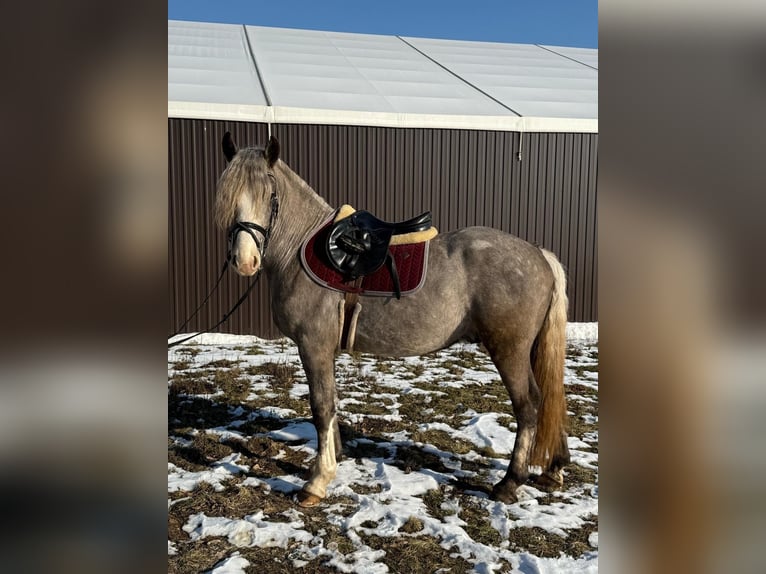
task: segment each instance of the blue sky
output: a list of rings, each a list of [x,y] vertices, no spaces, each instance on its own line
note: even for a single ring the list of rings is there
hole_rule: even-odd
[[[435,38],[542,44],[594,48],[598,48],[597,25],[598,4],[596,0],[375,0],[168,0],[168,19],[244,24],[334,31],[413,36]]]

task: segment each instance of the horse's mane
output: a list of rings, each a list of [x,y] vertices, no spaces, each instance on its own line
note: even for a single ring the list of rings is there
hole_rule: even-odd
[[[262,148],[249,147],[239,150],[228,166],[221,175],[218,182],[214,210],[215,223],[222,229],[228,228],[235,219],[239,196],[246,191],[253,192],[261,189],[265,195],[269,187],[267,162]]]

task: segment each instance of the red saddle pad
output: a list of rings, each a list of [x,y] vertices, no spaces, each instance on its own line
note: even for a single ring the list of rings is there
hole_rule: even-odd
[[[354,288],[352,280],[346,281],[343,276],[330,265],[325,249],[326,241],[335,218],[334,214],[317,228],[302,245],[300,255],[303,267],[310,278],[323,287],[342,292],[357,292],[364,295],[390,297],[395,297],[394,285],[388,269],[385,265],[373,273],[364,277],[360,288]],[[425,282],[429,241],[419,243],[390,246],[400,281],[401,296],[415,293]]]

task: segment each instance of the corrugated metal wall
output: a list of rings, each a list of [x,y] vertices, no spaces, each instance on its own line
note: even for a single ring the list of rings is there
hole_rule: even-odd
[[[441,232],[471,225],[484,225],[502,229],[553,250],[568,269],[571,321],[597,321],[597,235],[596,216],[597,134],[524,134],[503,132],[302,125],[272,125],[272,132],[281,142],[282,158],[334,207],[346,202],[389,220],[404,219],[430,209]],[[203,120],[169,119],[169,245],[170,333],[190,314],[213,285],[225,253],[225,236],[212,223],[212,206],[217,178],[226,166],[219,145],[224,132],[230,129],[239,145],[266,143],[267,125]],[[267,289],[265,280],[221,330],[227,332],[280,336],[270,320]],[[202,329],[218,321],[249,282],[230,271],[224,279],[220,291],[185,331]],[[521,161],[516,159],[521,145]]]

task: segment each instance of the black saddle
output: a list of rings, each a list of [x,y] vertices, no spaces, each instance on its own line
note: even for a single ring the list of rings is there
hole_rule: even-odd
[[[326,246],[328,258],[333,267],[351,281],[378,271],[385,263],[389,268],[399,299],[399,281],[394,261],[389,251],[389,246],[392,236],[428,230],[432,225],[432,217],[429,211],[409,220],[397,223],[389,223],[377,218],[367,211],[356,211],[351,215],[335,223],[330,230]]]

